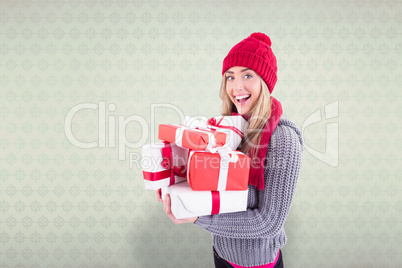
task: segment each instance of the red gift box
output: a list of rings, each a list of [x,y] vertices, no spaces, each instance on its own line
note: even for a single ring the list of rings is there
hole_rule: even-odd
[[[249,171],[251,159],[240,151],[234,151],[222,150],[215,153],[209,152],[191,151],[188,158],[187,171],[187,179],[192,189],[198,191],[221,191],[244,190],[248,189],[248,185]]]
[[[197,150],[203,150],[210,149],[214,147],[219,147],[224,145],[226,141],[226,133],[221,132],[213,130],[205,129],[194,129],[183,125],[167,124],[160,124],[158,138],[165,141],[176,144],[178,146],[190,149]]]

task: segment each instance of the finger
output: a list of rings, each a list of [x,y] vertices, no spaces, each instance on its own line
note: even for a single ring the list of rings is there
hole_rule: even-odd
[[[171,209],[171,204],[170,195],[168,194],[165,195],[164,205],[164,209],[165,213],[169,215],[170,216],[172,214]]]
[[[166,199],[167,197],[166,194],[163,200],[163,209],[166,214],[166,208],[167,210],[166,205]]]
[[[168,201],[169,197],[168,196],[170,195],[166,194],[164,199],[163,200],[163,209],[165,212],[165,213],[169,215]]]

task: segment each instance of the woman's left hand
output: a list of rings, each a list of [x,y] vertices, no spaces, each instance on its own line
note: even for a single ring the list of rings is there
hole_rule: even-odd
[[[175,224],[189,223],[193,223],[199,218],[197,217],[193,217],[181,219],[176,219],[176,217],[172,214],[171,207],[171,199],[169,194],[166,194],[163,202],[164,204],[164,210],[165,212]]]

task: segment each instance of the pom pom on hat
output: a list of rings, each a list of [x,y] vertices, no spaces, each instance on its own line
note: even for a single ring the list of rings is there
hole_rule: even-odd
[[[251,33],[250,37],[253,37],[264,42],[270,46],[271,46],[271,41],[269,37],[263,33],[257,32],[252,34]]]
[[[234,66],[241,66],[249,68],[256,72],[264,81],[267,85],[270,93],[272,93],[277,80],[277,60],[271,49],[271,41],[269,37],[263,33],[256,32],[251,34],[251,35],[234,46],[225,58],[223,62],[222,75],[230,68]]]

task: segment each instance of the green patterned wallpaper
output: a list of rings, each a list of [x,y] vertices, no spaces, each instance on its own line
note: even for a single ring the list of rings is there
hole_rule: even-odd
[[[259,31],[269,34],[278,62],[278,82],[272,95],[282,102],[285,115],[302,129],[305,142],[302,168],[293,205],[286,224],[288,244],[283,248],[285,267],[402,267],[401,194],[401,101],[402,4],[399,0],[314,1],[159,1],[96,1],[1,0],[0,5],[0,153],[0,267],[213,267],[212,243],[210,234],[195,225],[173,225],[156,199],[154,191],[145,191],[138,159],[142,145],[156,140],[155,128],[159,123],[178,122],[185,115],[210,117],[219,114],[220,102],[218,95],[222,60],[232,46],[253,32]]]

